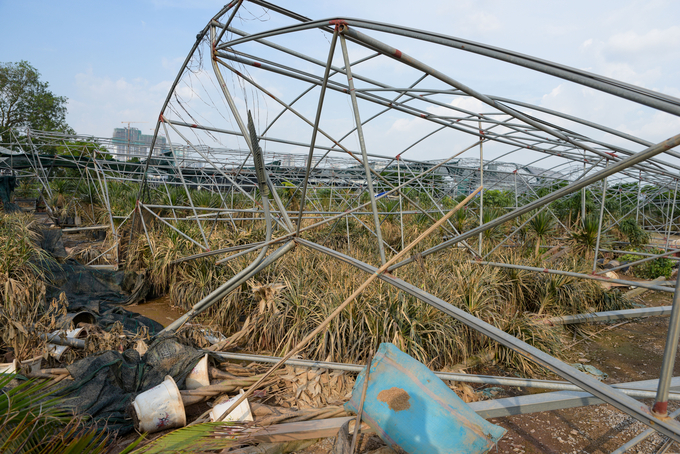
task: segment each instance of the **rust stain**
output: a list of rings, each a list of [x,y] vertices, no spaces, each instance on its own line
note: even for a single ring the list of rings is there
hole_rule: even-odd
[[[400,388],[394,387],[386,390],[381,391],[377,396],[378,400],[387,404],[391,410],[398,411],[406,410],[410,408],[410,396],[407,392]]]

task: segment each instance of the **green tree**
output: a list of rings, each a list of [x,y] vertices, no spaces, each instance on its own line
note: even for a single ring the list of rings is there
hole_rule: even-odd
[[[26,61],[16,63],[0,63],[0,132],[3,142],[9,142],[9,128],[29,127],[34,129],[50,131],[73,132],[65,121],[67,97],[57,96],[48,89],[48,83],[40,80],[40,72]]]

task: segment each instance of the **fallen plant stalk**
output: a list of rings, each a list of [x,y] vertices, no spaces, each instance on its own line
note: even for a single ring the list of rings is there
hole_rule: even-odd
[[[363,413],[363,409],[366,396],[367,389],[370,376],[370,370],[373,358],[373,352],[371,352],[368,358],[366,368],[366,374],[364,380],[359,408],[357,413],[351,445],[349,454],[354,454],[356,450],[357,442],[357,438],[361,424],[362,417]]]
[[[439,227],[457,211],[464,206],[484,188],[480,186],[443,217],[429,228],[399,253],[383,265],[358,288],[341,304],[313,331],[302,340],[288,353],[243,394],[221,415],[215,420],[220,422],[257,389],[263,382],[289,359],[301,349],[320,332],[339,314],[367,287],[393,264],[395,263],[418,244],[422,240]]]

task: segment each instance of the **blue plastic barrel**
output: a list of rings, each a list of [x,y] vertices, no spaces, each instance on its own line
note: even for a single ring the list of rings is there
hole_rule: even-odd
[[[505,433],[505,429],[488,422],[476,414],[440,379],[424,365],[401,351],[391,343],[383,343],[373,358],[363,411],[363,418],[387,444],[398,452],[402,450],[410,454],[487,453]],[[344,405],[348,411],[358,412],[366,372],[365,368],[357,378],[350,401]]]

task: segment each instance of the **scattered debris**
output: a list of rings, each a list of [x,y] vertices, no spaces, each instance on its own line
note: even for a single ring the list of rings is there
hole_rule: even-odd
[[[221,419],[224,421],[253,421],[251,410],[247,398],[237,406],[233,411]],[[233,403],[238,399],[238,395],[220,403],[215,405],[210,413],[210,420],[215,421],[226,411],[230,408]],[[242,390],[240,394],[244,394]]]
[[[578,370],[585,373],[589,374],[593,376],[599,380],[602,381],[608,378],[608,374],[603,372],[591,365],[578,363],[575,363],[571,365]]]

